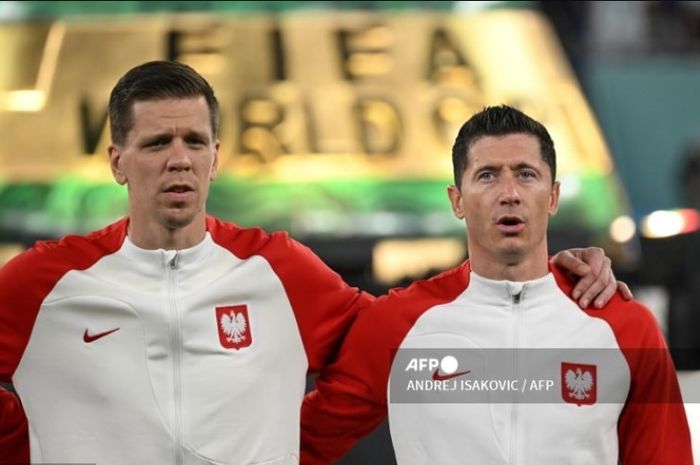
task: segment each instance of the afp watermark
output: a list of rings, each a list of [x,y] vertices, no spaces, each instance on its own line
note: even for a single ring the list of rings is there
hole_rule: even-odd
[[[390,403],[567,403],[582,407],[603,403],[626,403],[630,392],[633,372],[671,362],[667,351],[655,349],[641,349],[623,352],[617,349],[398,349],[394,358],[390,379]],[[678,393],[649,389],[645,396],[635,396],[635,402],[653,402],[670,403],[683,401]]]

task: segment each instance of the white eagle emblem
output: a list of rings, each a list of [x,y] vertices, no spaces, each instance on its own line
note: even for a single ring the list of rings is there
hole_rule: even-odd
[[[221,330],[227,335],[227,342],[237,344],[246,340],[246,334],[247,322],[243,313],[235,313],[231,311],[227,314],[222,314],[220,321]]]
[[[569,391],[569,395],[573,398],[581,401],[589,398],[590,394],[589,393],[593,387],[594,383],[593,377],[589,371],[582,371],[581,368],[576,368],[575,372],[571,369],[567,370],[565,377],[566,386]]]

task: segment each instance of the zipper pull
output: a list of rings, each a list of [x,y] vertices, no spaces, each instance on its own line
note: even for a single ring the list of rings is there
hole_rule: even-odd
[[[172,270],[176,270],[178,266],[179,258],[179,252],[178,250],[169,263],[170,267]]]
[[[512,282],[507,282],[507,289],[509,293],[514,304],[519,304],[520,300],[526,285],[522,283]]]

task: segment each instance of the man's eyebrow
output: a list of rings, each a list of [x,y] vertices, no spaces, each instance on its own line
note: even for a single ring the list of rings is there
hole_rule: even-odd
[[[145,143],[160,141],[165,141],[173,139],[175,135],[168,131],[165,131],[144,135],[141,140]],[[184,138],[189,139],[195,138],[200,139],[204,139],[208,136],[206,131],[189,130],[183,136]]]
[[[497,165],[495,164],[486,164],[488,165],[476,166],[474,168],[474,175],[486,171],[491,171],[496,172],[502,170],[504,165],[502,164]],[[542,171],[536,166],[526,162],[520,162],[514,165],[510,165],[509,168],[515,170],[530,169],[538,173]]]
[[[172,139],[172,134],[165,132],[158,132],[160,133],[155,133],[143,136],[141,140],[143,141],[141,142],[147,143]]]
[[[529,163],[525,162],[520,162],[513,167],[516,169],[532,169],[538,172],[539,172],[539,169],[535,166]]]
[[[205,131],[189,130],[188,132],[184,134],[185,139],[186,138],[206,138],[207,136],[207,132]]]
[[[492,165],[484,165],[476,167],[475,168],[475,172],[479,172],[487,170],[490,171],[497,171],[501,169],[503,165],[496,165],[490,164]]]

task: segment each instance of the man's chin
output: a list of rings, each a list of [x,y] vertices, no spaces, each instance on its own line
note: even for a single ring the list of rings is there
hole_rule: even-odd
[[[516,264],[520,262],[525,254],[525,248],[520,242],[520,240],[513,240],[503,244],[499,248],[498,253],[507,263],[512,264]]]
[[[168,211],[163,215],[162,222],[165,227],[169,229],[180,229],[188,226],[194,222],[197,217],[197,212],[189,211]]]

